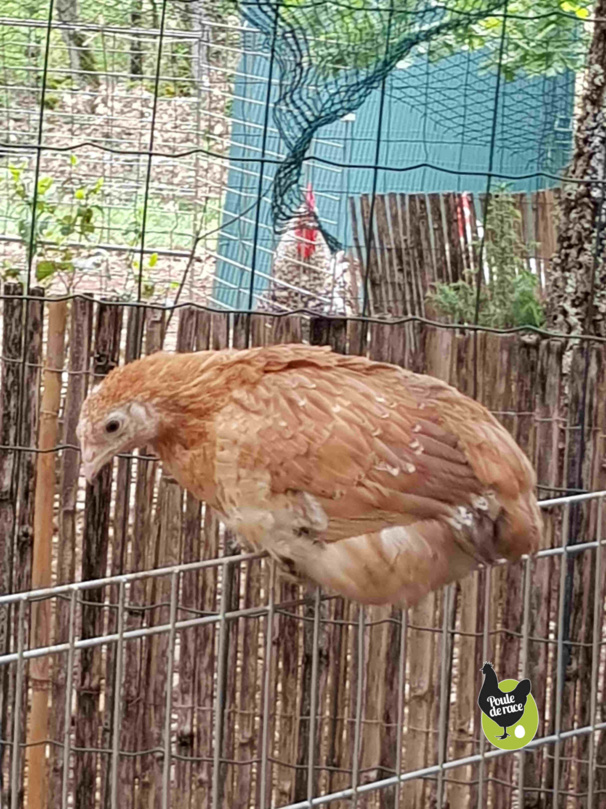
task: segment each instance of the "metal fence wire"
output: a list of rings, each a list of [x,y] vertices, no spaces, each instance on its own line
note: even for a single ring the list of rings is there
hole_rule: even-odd
[[[98,809],[108,807],[285,807],[330,804],[398,807],[463,806],[596,805],[606,791],[606,737],[601,720],[605,665],[602,543],[604,422],[606,403],[606,349],[600,338],[578,338],[574,344],[525,330],[509,333],[436,324],[412,316],[390,321],[214,311],[188,304],[175,308],[72,296],[48,298],[36,287],[28,297],[19,283],[9,282],[3,291],[0,463],[0,693],[2,800],[5,807]],[[389,607],[368,608],[282,580],[263,557],[241,555],[235,537],[223,529],[213,511],[182,490],[148,450],[120,457],[92,486],[83,486],[75,429],[85,392],[115,365],[162,347],[178,351],[302,341],[389,361],[443,378],[484,403],[515,437],[536,468],[546,523],[540,554],[515,565],[498,565],[430,596],[407,612]],[[489,745],[481,730],[478,697],[487,660],[502,679],[530,677],[539,715],[537,737],[522,753],[505,754]],[[570,390],[588,392],[583,409],[563,407],[564,377]],[[579,482],[588,492],[570,492]]]
[[[603,701],[604,640],[603,539],[604,492],[545,500],[541,504],[547,525],[561,524],[561,544],[522,561],[521,590],[514,595],[524,605],[518,667],[500,674],[517,679],[526,672],[530,645],[543,644],[551,661],[544,729],[517,754],[490,747],[478,728],[479,708],[474,706],[474,728],[468,754],[456,755],[458,741],[448,718],[466,693],[479,691],[482,676],[476,666],[471,683],[461,681],[466,642],[480,640],[481,658],[490,659],[500,635],[496,612],[495,570],[473,575],[485,577],[483,628],[479,638],[466,636],[451,620],[454,601],[462,596],[453,585],[445,590],[442,626],[416,626],[407,612],[360,609],[353,621],[338,620],[328,606],[335,601],[315,590],[303,605],[280,599],[273,565],[255,554],[241,554],[1,596],[0,607],[15,609],[16,651],[0,656],[0,666],[15,672],[12,740],[1,740],[8,750],[9,806],[15,809],[27,784],[28,768],[24,765],[38,748],[52,751],[60,765],[60,792],[54,805],[62,809],[79,804],[76,783],[84,759],[96,758],[93,791],[105,790],[102,805],[117,809],[131,802],[136,783],[123,779],[137,761],[138,791],[143,791],[154,767],[162,774],[154,804],[165,809],[192,805],[223,806],[227,781],[250,769],[252,806],[297,809],[313,806],[410,806],[415,791],[430,784],[436,807],[451,805],[457,790],[473,788],[473,806],[487,806],[494,760],[505,755],[516,760],[510,784],[493,783],[491,789],[507,791],[507,805],[526,806],[525,799],[542,797],[549,806],[566,806],[571,796],[587,806],[600,806],[605,796],[595,773],[603,767],[604,723],[597,708]],[[591,686],[583,698],[589,703],[589,723],[582,725],[561,722],[566,677],[566,644],[563,630],[566,570],[570,562],[592,572],[587,584],[593,621],[592,639],[584,644],[584,658],[591,672]],[[298,718],[309,740],[307,762],[294,765],[284,747],[284,694],[280,694],[281,649],[275,640],[286,620],[304,623],[312,637],[309,710]],[[432,762],[416,770],[404,766],[409,738],[414,736],[407,705],[420,684],[409,678],[414,664],[407,653],[412,632],[434,638],[439,654],[434,663],[441,671],[435,727],[424,730],[438,739]],[[368,766],[368,751],[364,749],[377,721],[367,710],[378,685],[371,664],[376,632],[383,633],[388,624],[390,637],[399,636],[393,711],[394,767]],[[65,697],[53,710],[63,715],[63,736],[29,745],[22,732],[27,706],[23,685],[28,669],[32,679],[46,667],[65,671]],[[112,690],[106,683],[106,747],[83,747],[78,744],[79,724],[86,719],[77,709],[78,673],[92,649],[96,651],[98,663],[112,659]],[[143,638],[156,651],[141,672],[141,695],[154,682],[153,712],[144,721],[161,721],[154,748],[124,749],[120,731],[128,698],[125,681],[128,662],[140,653]],[[258,658],[256,714],[249,726],[257,738],[252,758],[227,758],[223,751],[223,737],[238,731],[244,718],[230,699],[230,667],[239,672],[251,664],[248,653]],[[342,631],[352,636],[343,679],[351,678],[351,710],[346,717],[332,717],[325,702],[327,649],[321,637]],[[195,716],[183,685],[184,658],[193,635],[203,636],[207,659],[213,656],[212,701]],[[529,632],[533,577],[552,565],[557,572],[552,598],[557,600],[557,618],[546,637],[536,638]],[[52,612],[62,607],[69,614],[67,641],[40,648],[26,641],[26,617],[34,607]],[[349,722],[353,728],[350,762],[339,770],[341,787],[334,789],[332,766],[322,757],[326,731],[333,720]],[[214,577],[220,601],[215,611],[196,611],[184,602],[191,581]],[[261,572],[261,584],[254,605],[231,604],[229,581],[235,570],[245,579],[257,567]],[[88,638],[78,631],[80,614],[92,601],[105,617],[113,615],[112,630]],[[155,589],[164,596],[152,606],[158,617],[153,626],[132,629],[132,617],[142,610],[135,591]],[[524,787],[525,767],[542,752],[553,769],[553,786]],[[305,786],[301,800],[281,802],[278,774],[296,766]],[[258,626],[258,648],[229,656],[230,637],[251,622]],[[572,544],[566,526],[570,525],[571,509],[587,508],[591,530]],[[183,755],[184,733],[205,734],[212,740],[207,756]],[[574,769],[585,791],[558,790],[560,774],[565,766]],[[587,739],[587,756],[564,755],[565,742]],[[200,793],[205,795],[204,805],[192,802]],[[232,805],[244,805],[241,796],[234,796]],[[194,778],[183,787],[183,772]]]
[[[578,809],[606,805],[606,761],[603,527],[606,342],[599,338],[558,339],[537,327],[502,331],[476,307],[507,272],[545,290],[556,237],[553,213],[573,142],[575,103],[584,89],[584,60],[594,26],[589,2],[474,0],[353,3],[232,0],[2,0],[0,15],[0,809],[144,809],[344,807]],[[366,608],[282,580],[266,559],[242,552],[211,510],[180,489],[149,451],[121,457],[94,488],[82,485],[75,429],[84,395],[116,365],[162,349],[185,351],[303,341],[395,363],[445,379],[483,403],[508,428],[534,464],[547,527],[538,556],[478,572],[407,610]],[[477,700],[483,662],[492,661],[500,678],[530,677],[540,719],[537,735],[523,750],[511,754],[491,747],[482,733]],[[475,306],[461,330],[430,301],[439,283],[463,286]]]
[[[33,4],[4,0],[0,20],[0,256],[10,277],[20,276],[28,288],[41,279],[56,292],[91,292],[159,302],[179,298],[229,309],[269,306],[282,312],[303,305],[325,313],[346,313],[340,279],[368,274],[371,249],[385,250],[375,231],[380,221],[379,194],[452,192],[488,194],[504,184],[512,191],[534,192],[560,183],[571,152],[575,92],[593,24],[584,0],[569,9],[544,5],[510,11],[506,0],[469,0],[451,8],[420,0],[402,5],[381,0],[360,9],[319,0],[309,3],[153,0],[48,0]],[[363,234],[355,234],[349,205],[365,204]],[[434,218],[428,239],[452,241]],[[526,39],[532,42],[535,61],[524,62]],[[360,277],[363,313],[368,314],[366,284]],[[485,35],[485,48],[476,48],[478,24]],[[302,210],[309,215],[305,229],[296,228]]]

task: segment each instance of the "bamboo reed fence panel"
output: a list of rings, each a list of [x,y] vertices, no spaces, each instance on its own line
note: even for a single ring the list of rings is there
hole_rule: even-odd
[[[25,566],[22,559],[16,562],[24,573],[31,563],[31,587],[38,588],[52,586],[52,552],[54,509],[54,494],[57,456],[52,451],[58,442],[59,427],[58,418],[61,401],[61,374],[64,364],[64,357],[67,305],[64,301],[49,304],[47,351],[43,383],[43,394],[40,401],[39,448],[43,452],[36,457],[33,453],[26,457],[28,471],[35,493],[35,502],[32,510],[33,524],[33,552],[31,562]],[[32,785],[28,795],[28,805],[33,809],[44,806],[48,789],[48,774],[44,741],[47,737],[49,717],[50,658],[39,658],[30,664],[31,698],[31,714],[27,737],[27,759],[28,781]],[[50,643],[51,603],[47,600],[33,604],[31,615],[32,645],[45,646]],[[33,384],[32,372],[37,375],[41,357],[43,312],[41,308],[37,319],[39,338],[36,354],[28,359],[30,374],[30,395],[37,399],[38,385]],[[34,434],[30,435],[26,445],[30,445],[36,433],[33,429]],[[37,410],[37,401],[29,410]],[[25,498],[20,505],[28,505]],[[35,475],[32,466],[36,461]],[[18,590],[28,589],[22,585]]]
[[[0,606],[3,652],[25,645],[66,643],[70,637],[92,640],[119,632],[154,631],[171,621],[203,620],[224,612],[242,611],[236,618],[74,650],[70,659],[65,652],[24,663],[0,666],[6,688],[0,732],[3,802],[10,801],[11,780],[20,787],[16,806],[61,807],[65,794],[77,809],[119,807],[278,807],[478,753],[483,749],[476,699],[483,679],[478,669],[488,657],[501,678],[530,676],[540,715],[540,736],[593,722],[590,693],[606,662],[594,662],[595,636],[602,637],[603,610],[595,614],[595,550],[569,555],[572,592],[561,716],[556,716],[561,558],[546,556],[526,564],[483,571],[428,598],[413,610],[366,608],[272,576],[271,565],[264,559],[229,564],[238,547],[209,508],[182,492],[146,449],[107,468],[93,486],[84,487],[79,476],[74,427],[87,387],[117,364],[160,348],[186,350],[298,341],[307,333],[310,341],[431,373],[477,395],[514,435],[536,464],[542,497],[571,486],[581,427],[587,448],[579,479],[583,489],[605,488],[603,458],[606,379],[603,345],[590,347],[587,397],[580,396],[585,365],[583,347],[573,352],[571,377],[578,393],[571,406],[564,401],[565,344],[555,339],[467,332],[419,323],[371,323],[295,315],[232,315],[185,307],[175,314],[175,329],[166,331],[166,312],[80,298],[66,303],[67,318],[49,318],[59,305],[39,298],[25,304],[38,308],[44,343],[21,338],[26,311],[19,286],[6,284],[3,298],[1,424],[3,451],[0,464],[0,516],[7,531],[0,540],[4,592],[11,592],[12,582],[54,584],[216,559],[219,565],[49,598],[22,610]],[[359,807],[492,806],[548,807],[555,777],[570,806],[581,806],[591,781],[603,790],[604,769],[589,769],[589,760],[606,763],[605,734],[562,742],[558,759],[552,746],[495,761],[475,762],[358,798]],[[597,507],[547,513],[544,549],[561,545],[564,530],[577,532],[574,541],[588,541],[598,529]],[[31,496],[35,502],[34,525],[52,533],[51,566],[36,570],[30,553],[18,553],[6,539],[19,526],[29,525]],[[38,466],[31,495],[11,487],[18,457]],[[28,407],[27,445],[18,442],[19,401]],[[446,252],[449,235],[432,222],[429,243]],[[21,447],[56,449],[51,465]],[[15,725],[15,700],[19,682],[25,711]],[[387,199],[379,217],[391,218],[399,200]],[[28,389],[21,388],[21,358],[29,362]],[[429,199],[422,214],[429,218],[437,204]],[[394,246],[389,262],[395,267],[402,256]],[[461,272],[471,253],[447,272]],[[49,409],[49,424],[32,415]],[[351,806],[350,799],[334,799],[333,807]],[[595,695],[605,694],[601,678]],[[270,602],[270,612],[255,609]]]
[[[2,325],[2,376],[0,432],[0,439],[3,449],[0,453],[0,592],[11,592],[13,587],[14,561],[13,533],[16,521],[17,501],[14,484],[18,454],[9,448],[19,446],[18,412],[23,395],[20,364],[22,346],[23,322],[22,287],[19,283],[7,283],[5,287],[4,311]],[[8,726],[11,715],[10,706],[14,688],[14,673],[5,666],[1,674],[0,701],[0,728],[4,731]],[[0,609],[0,653],[7,653],[13,642],[12,635],[13,609],[8,605]]]
[[[376,195],[373,218],[373,231],[369,250],[368,243],[368,220],[371,208],[369,195],[349,199],[354,245],[359,263],[368,273],[369,314],[375,317],[413,315],[438,320],[438,315],[426,298],[437,282],[450,283],[465,279],[467,273],[477,274],[480,264],[480,245],[483,215],[486,205],[485,195],[451,193],[439,194],[390,194]],[[551,258],[555,251],[557,235],[556,210],[558,190],[543,190],[532,194],[516,193],[511,196],[520,216],[517,228],[521,241],[527,246],[524,256],[530,269],[537,275],[540,289],[545,293]],[[492,270],[484,256],[485,271],[490,275]]]

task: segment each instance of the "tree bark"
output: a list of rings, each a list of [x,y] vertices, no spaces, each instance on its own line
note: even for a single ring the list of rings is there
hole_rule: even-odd
[[[84,80],[95,87],[99,86],[96,64],[93,52],[86,44],[84,32],[77,27],[79,23],[78,0],[56,0],[56,11],[60,22],[68,26],[61,29],[62,36],[68,49],[71,69],[75,74],[84,74]]]
[[[130,57],[130,72],[133,77],[138,76],[142,76],[143,72],[143,47],[141,39],[135,33],[131,34]],[[142,0],[133,0],[130,13],[131,27],[135,29],[141,27],[142,23]]]
[[[606,99],[606,0],[597,0],[593,15],[595,19],[592,40],[588,57],[584,92],[581,103],[581,112],[577,124],[574,153],[568,177],[572,182],[566,183],[560,204],[560,221],[557,249],[552,266],[550,291],[547,311],[549,327],[565,333],[578,334],[584,331],[606,336],[606,267],[604,261],[605,190],[606,124],[604,107]]]

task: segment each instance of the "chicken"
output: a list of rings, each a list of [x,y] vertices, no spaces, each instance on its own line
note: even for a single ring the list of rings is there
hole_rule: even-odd
[[[478,700],[478,704],[483,713],[488,716],[503,729],[503,735],[496,737],[502,740],[511,736],[507,732],[507,728],[516,725],[523,717],[528,696],[531,690],[531,684],[529,679],[521,680],[511,692],[503,692],[499,687],[497,676],[491,663],[486,662],[481,670],[485,676],[484,682]]]
[[[541,520],[534,492],[535,477],[530,463],[509,434],[484,407],[437,379],[357,356],[343,356],[325,347],[280,345],[242,350],[206,351],[188,354],[158,353],[113,370],[83,404],[78,430],[84,473],[89,481],[117,453],[151,444],[167,469],[182,486],[215,509],[227,527],[237,532],[247,547],[267,551],[288,571],[363,603],[412,605],[432,589],[465,575],[478,564],[517,558],[538,548]]]
[[[260,299],[257,311],[282,312],[305,308],[319,313],[348,314],[354,293],[348,276],[350,257],[346,257],[343,251],[333,256],[319,226],[315,195],[311,183],[307,187],[302,204],[296,213],[291,225],[280,239],[275,251],[272,272],[272,279],[267,290]]]

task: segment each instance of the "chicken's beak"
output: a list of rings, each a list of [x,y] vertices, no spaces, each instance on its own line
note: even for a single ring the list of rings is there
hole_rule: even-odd
[[[103,466],[111,460],[112,455],[103,454],[99,456],[95,456],[95,454],[83,449],[82,456],[81,470],[89,484],[93,482],[95,478]]]
[[[88,483],[91,484],[99,471],[94,462],[90,463],[82,463],[81,470],[85,477]]]

